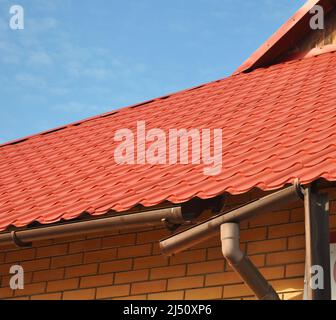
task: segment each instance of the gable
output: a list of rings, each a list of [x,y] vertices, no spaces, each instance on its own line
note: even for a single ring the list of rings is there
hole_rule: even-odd
[[[298,54],[300,52],[303,56],[307,54],[306,50],[311,49],[322,44],[332,44],[335,40],[335,16],[336,0],[309,0],[280,28],[263,44],[236,70],[234,74],[244,72],[248,72],[261,67],[266,67],[289,59],[294,53]],[[310,24],[312,18],[316,15],[310,11],[317,5],[321,6],[324,11],[326,25],[324,30],[312,30]],[[295,58],[301,57],[296,55]]]

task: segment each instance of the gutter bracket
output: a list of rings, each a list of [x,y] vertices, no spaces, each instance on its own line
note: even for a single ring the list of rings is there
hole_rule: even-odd
[[[16,231],[12,231],[10,234],[14,244],[19,248],[28,248],[32,247],[32,242],[26,243],[20,240],[17,236]]]
[[[300,179],[298,178],[294,180],[294,184],[293,184],[300,199],[303,200],[305,199],[305,191],[302,187],[300,181]]]

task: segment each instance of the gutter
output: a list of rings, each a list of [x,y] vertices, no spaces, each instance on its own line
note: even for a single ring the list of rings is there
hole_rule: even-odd
[[[57,225],[19,231],[14,231],[0,234],[0,247],[3,246],[14,244],[18,247],[30,247],[34,241],[61,238],[71,236],[101,232],[108,232],[116,230],[123,230],[132,228],[147,227],[152,227],[165,225],[169,229],[173,231],[179,226],[188,222],[194,217],[191,215],[184,215],[181,207],[172,207],[174,208],[169,208],[130,214],[121,215],[93,220]]]
[[[273,288],[248,258],[240,249],[239,228],[239,222],[249,219],[266,212],[275,210],[299,199],[304,200],[304,192],[297,180],[293,186],[282,190],[267,196],[227,213],[222,213],[217,216],[195,226],[160,242],[160,248],[165,255],[172,255],[178,253],[191,247],[214,236],[220,232],[222,245],[222,251],[225,258],[245,283],[254,293],[260,300],[279,300],[279,297]]]
[[[212,237],[217,235],[219,233],[221,225],[231,222],[238,223],[242,221],[247,220],[264,213],[278,209],[298,200],[303,200],[304,196],[303,191],[298,182],[292,186],[264,197],[232,211],[222,213],[195,226],[182,232],[178,233],[171,237],[161,241],[160,244],[161,251],[166,255],[170,256],[179,253]]]

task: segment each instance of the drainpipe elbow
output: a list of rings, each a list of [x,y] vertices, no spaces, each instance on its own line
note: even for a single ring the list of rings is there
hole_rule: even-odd
[[[233,223],[226,223],[228,224],[223,224],[221,227],[221,232],[222,252],[224,257],[228,260],[230,264],[235,265],[239,264],[240,261],[244,258],[244,254],[240,249],[239,224]]]
[[[227,260],[231,266],[240,276],[245,283],[246,283],[259,299],[264,300],[280,300],[277,294],[273,289],[259,271],[248,258],[240,249],[240,231],[239,224],[235,223],[227,223],[222,225],[221,226],[221,231],[222,251],[224,256]]]

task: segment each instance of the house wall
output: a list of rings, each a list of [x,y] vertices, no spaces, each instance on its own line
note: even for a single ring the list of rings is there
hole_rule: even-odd
[[[224,260],[221,253],[219,236],[171,258],[165,258],[159,253],[158,240],[169,235],[165,229],[151,230],[113,234],[101,234],[38,242],[31,248],[20,250],[10,247],[0,249],[0,298],[5,299],[166,299],[254,299],[252,292],[245,286]],[[277,291],[282,299],[302,299],[305,254],[304,235],[304,213],[302,203],[298,202],[280,211],[265,215],[241,224],[241,246]],[[9,289],[9,268],[15,264],[23,265],[25,272],[25,290],[15,292]],[[228,208],[243,204],[262,195],[256,191],[245,195],[228,198]],[[328,189],[331,199],[331,229],[336,231],[336,189]]]
[[[324,25],[324,30],[314,30],[310,33],[301,41],[296,45],[292,52],[292,53],[297,52],[303,52],[308,51],[315,48],[319,48],[328,45],[336,45],[336,10],[332,10],[329,14],[326,15]]]

